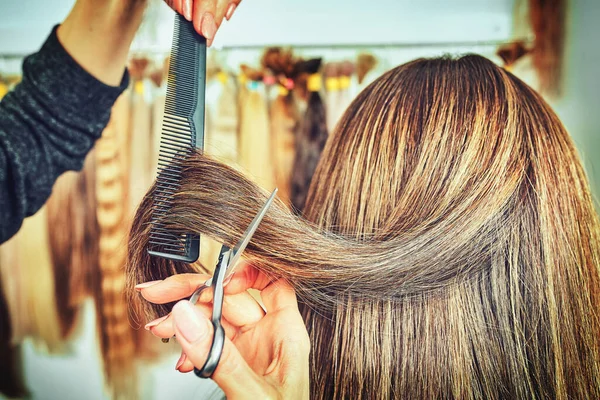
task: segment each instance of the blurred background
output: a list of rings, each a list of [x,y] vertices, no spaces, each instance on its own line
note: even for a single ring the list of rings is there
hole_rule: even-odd
[[[290,190],[296,136],[309,110],[308,99],[317,96],[326,111],[326,125],[329,132],[346,107],[363,87],[387,70],[418,57],[478,53],[509,69],[541,93],[557,112],[571,134],[579,150],[595,194],[600,190],[600,80],[598,76],[600,61],[600,2],[596,0],[326,0],[244,0],[229,23],[220,29],[208,58],[206,151],[253,176],[265,189],[277,185],[283,197],[301,209],[302,198]],[[71,173],[61,177],[47,206],[27,221],[19,235],[0,247],[0,273],[2,294],[0,314],[0,398],[69,399],[159,399],[220,398],[219,390],[210,382],[174,371],[178,353],[176,343],[164,344],[140,327],[145,323],[129,311],[123,291],[126,236],[133,212],[156,174],[156,155],[166,91],[166,72],[173,28],[173,12],[159,0],[151,1],[144,22],[131,50],[131,86],[114,107],[111,121],[80,174]],[[64,20],[75,0],[0,0],[0,97],[19,82],[22,59],[39,48],[54,25]],[[203,241],[203,259],[212,266],[216,245]]]

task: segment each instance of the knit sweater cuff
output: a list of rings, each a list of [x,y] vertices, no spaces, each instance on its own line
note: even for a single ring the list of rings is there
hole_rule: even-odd
[[[56,25],[38,53],[33,54],[25,59],[22,71],[38,90],[36,95],[46,97],[43,103],[54,104],[65,113],[83,121],[92,122],[106,117],[106,110],[110,109],[116,100],[129,84],[129,75],[126,68],[119,87],[110,86],[98,80],[79,65],[68,53],[59,41],[57,35],[57,27]],[[64,89],[66,81],[70,88],[67,92]]]

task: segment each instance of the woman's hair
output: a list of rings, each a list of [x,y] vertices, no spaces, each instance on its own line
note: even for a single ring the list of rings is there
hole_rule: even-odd
[[[285,278],[296,288],[312,343],[311,396],[322,398],[600,398],[599,225],[583,170],[566,130],[542,98],[514,76],[481,57],[472,55],[459,58],[420,59],[393,69],[368,86],[351,105],[328,140],[313,180],[302,219],[291,214],[281,202],[273,204],[244,253],[257,268],[275,278]],[[181,185],[164,220],[159,221],[175,232],[199,232],[233,245],[266,199],[267,193],[235,171],[197,153],[184,162]],[[143,200],[131,230],[128,263],[129,285],[194,270],[194,266],[147,256],[154,187]],[[170,305],[146,305],[153,314],[169,313]]]

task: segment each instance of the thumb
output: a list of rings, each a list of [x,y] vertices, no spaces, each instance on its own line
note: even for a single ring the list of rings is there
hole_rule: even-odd
[[[220,360],[212,378],[224,392],[228,399],[255,397],[256,398],[267,398],[266,394],[274,390],[268,384],[251,369],[230,339],[226,338]],[[172,311],[173,323],[176,337],[181,346],[183,351],[196,368],[202,368],[207,359],[211,347],[214,329],[210,320],[203,315],[201,311],[192,305],[188,300],[177,302]]]

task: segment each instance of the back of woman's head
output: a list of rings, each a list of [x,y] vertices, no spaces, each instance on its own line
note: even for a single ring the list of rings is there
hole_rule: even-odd
[[[436,241],[429,258],[467,242],[478,254],[455,266],[469,272],[452,271],[454,282],[441,291],[421,291],[395,301],[365,302],[348,296],[351,306],[333,314],[332,322],[307,310],[315,331],[324,334],[322,324],[334,333],[332,355],[313,354],[320,362],[333,361],[327,372],[356,386],[350,391],[318,379],[328,394],[380,393],[411,398],[497,398],[594,398],[600,395],[598,320],[599,261],[598,224],[585,177],[572,142],[557,117],[537,94],[518,79],[482,57],[468,56],[457,59],[417,60],[390,71],[364,90],[348,109],[325,149],[307,203],[306,216],[323,227],[358,237],[382,231],[387,234],[417,236],[422,240]],[[436,226],[463,226],[447,235]],[[432,282],[446,279],[442,268]],[[478,235],[468,231],[487,225]]]
[[[543,100],[520,80],[478,55],[454,59],[417,60],[394,69],[375,81],[353,102],[330,137],[314,177],[304,213],[307,222],[291,215],[281,203],[274,206],[261,225],[246,253],[256,266],[269,274],[288,279],[297,289],[312,343],[312,396],[321,398],[600,398],[599,227],[587,183],[575,150],[563,126]],[[186,162],[181,189],[165,224],[175,230],[196,230],[233,243],[265,199],[265,193],[234,171],[197,154]],[[130,264],[133,280],[165,278],[169,274],[190,271],[190,266],[151,259],[145,255],[151,211],[151,192],[140,207],[132,233]],[[228,214],[228,221],[215,220],[214,215]]]

